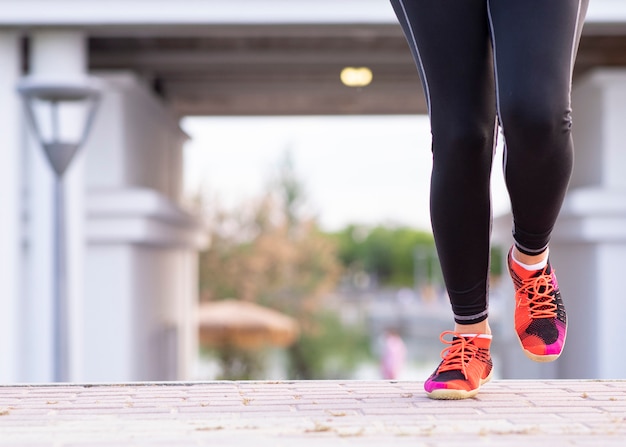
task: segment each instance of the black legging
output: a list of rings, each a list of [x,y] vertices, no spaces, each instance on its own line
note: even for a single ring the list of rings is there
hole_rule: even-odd
[[[468,324],[485,320],[488,310],[488,279],[491,223],[490,176],[498,121],[502,129],[505,141],[504,172],[512,207],[514,241],[521,251],[528,254],[540,254],[547,246],[569,182],[573,160],[570,99],[572,70],[588,0],[391,0],[420,72],[431,121],[433,164],[431,183],[431,222],[443,273],[456,322]]]

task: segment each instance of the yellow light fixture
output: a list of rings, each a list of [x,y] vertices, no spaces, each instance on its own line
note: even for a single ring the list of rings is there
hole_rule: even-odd
[[[341,70],[340,78],[343,84],[349,87],[363,87],[368,85],[372,82],[373,74],[371,70],[367,67],[346,67]]]

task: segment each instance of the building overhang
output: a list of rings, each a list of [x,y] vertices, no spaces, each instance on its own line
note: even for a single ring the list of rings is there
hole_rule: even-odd
[[[425,113],[426,109],[418,75],[405,40],[388,0],[265,0],[260,8],[258,0],[72,0],[1,0],[0,29],[17,29],[27,34],[45,28],[82,28],[89,41],[89,62],[91,70],[132,70],[145,80],[180,115],[286,115],[309,114],[402,114]],[[575,78],[597,66],[626,66],[626,0],[593,0],[590,5],[575,69]],[[339,73],[345,66],[368,67],[375,73],[372,84],[364,88],[345,87],[340,81]]]
[[[395,24],[395,17],[388,1],[374,0],[272,0],[264,0],[261,8],[258,0],[91,0],[87,2],[78,0],[3,0],[0,26],[62,26],[84,26],[93,27],[130,26],[134,27],[155,25],[171,27],[182,26],[228,24],[250,25],[269,24]],[[590,3],[587,18],[589,32],[620,28],[622,32],[626,27],[626,3],[622,0],[594,0]]]

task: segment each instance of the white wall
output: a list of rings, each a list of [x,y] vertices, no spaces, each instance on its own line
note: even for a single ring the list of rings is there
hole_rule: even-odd
[[[19,347],[16,342],[19,337],[20,299],[22,295],[21,278],[22,261],[21,257],[22,231],[21,227],[22,209],[22,191],[21,187],[23,160],[22,108],[15,87],[21,72],[20,36],[18,32],[0,30],[0,58],[2,65],[0,72],[0,132],[2,144],[0,146],[0,312],[0,384],[16,381],[19,376]]]
[[[187,136],[179,129],[177,118],[130,73],[99,73],[107,88],[85,154],[86,158],[87,218],[86,224],[87,244],[84,314],[84,374],[79,380],[95,381],[173,380],[189,378],[197,352],[197,329],[194,323],[197,304],[197,250],[206,246],[202,223],[179,207],[182,176],[182,145]]]
[[[178,380],[190,378],[194,365],[197,344],[195,340],[194,311],[197,304],[197,295],[193,260],[198,255],[186,249],[174,249],[143,245],[119,244],[93,244],[89,246],[85,281],[89,286],[84,305],[85,361],[83,381],[111,382],[147,380]]]

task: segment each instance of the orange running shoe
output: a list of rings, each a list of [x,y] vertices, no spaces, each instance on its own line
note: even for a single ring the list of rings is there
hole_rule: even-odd
[[[432,375],[427,379],[424,385],[428,397],[434,399],[462,399],[474,397],[478,393],[480,386],[491,379],[493,367],[490,353],[491,335],[481,334],[462,334],[451,331],[446,331],[441,334],[440,338],[442,342],[451,346],[444,349],[441,354],[443,360]],[[445,340],[447,335],[453,335],[452,341]]]
[[[563,349],[567,333],[567,317],[555,273],[548,261],[545,268],[535,271],[528,271],[513,261],[511,248],[508,257],[509,271],[514,283],[516,304],[515,313],[515,329],[524,353],[531,359],[538,362],[548,362],[556,360],[560,355]]]

